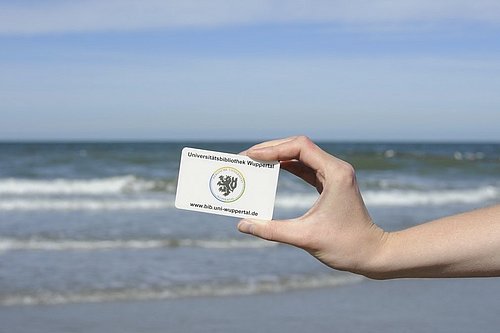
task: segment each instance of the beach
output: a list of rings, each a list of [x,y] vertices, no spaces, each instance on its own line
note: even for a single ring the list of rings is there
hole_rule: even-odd
[[[64,332],[103,332],[112,333],[143,332],[362,332],[498,332],[500,321],[498,314],[500,307],[500,279],[434,279],[379,281],[366,280],[362,282],[339,287],[242,296],[185,298],[165,300],[92,303],[34,306],[0,307],[1,332],[26,332],[49,333]]]
[[[252,142],[59,142],[39,143],[0,143],[0,332],[255,332],[332,332],[422,332],[493,332],[500,324],[497,315],[500,304],[500,279],[461,279],[374,281],[328,268],[300,249],[254,238],[236,231],[239,219],[176,209],[174,202],[181,149],[186,146],[233,153],[244,150]],[[399,230],[441,217],[500,202],[500,145],[491,143],[348,143],[322,142],[323,149],[355,165],[363,198],[374,221],[387,231]],[[303,215],[318,197],[318,193],[302,181],[285,172],[280,173],[273,218],[283,219]]]

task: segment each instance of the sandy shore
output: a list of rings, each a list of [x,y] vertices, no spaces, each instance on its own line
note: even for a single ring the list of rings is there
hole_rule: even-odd
[[[263,294],[259,295],[176,299],[169,300],[55,305],[49,306],[17,306],[0,308],[0,332],[20,332],[105,332],[109,333],[142,332],[346,332],[497,332],[500,325],[500,278],[485,279],[404,280],[390,281],[367,281],[335,288],[307,290],[275,294]]]

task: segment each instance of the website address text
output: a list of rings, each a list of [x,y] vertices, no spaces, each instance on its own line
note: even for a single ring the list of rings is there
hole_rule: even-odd
[[[216,211],[222,211],[233,214],[239,214],[251,216],[258,216],[258,213],[254,211],[247,210],[241,209],[230,208],[219,206],[214,206],[210,204],[209,204],[190,203],[190,206],[195,208],[199,208]]]

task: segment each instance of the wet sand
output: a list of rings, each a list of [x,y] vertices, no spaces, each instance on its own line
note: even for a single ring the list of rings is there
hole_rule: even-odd
[[[366,281],[340,287],[246,296],[209,297],[146,301],[72,304],[39,306],[16,306],[0,308],[0,332],[20,332],[105,332],[109,333],[142,332],[347,332],[496,332],[500,326],[500,278],[485,279],[469,279]]]

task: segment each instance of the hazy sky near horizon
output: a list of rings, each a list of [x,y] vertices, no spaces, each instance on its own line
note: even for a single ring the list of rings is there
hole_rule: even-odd
[[[401,1],[346,1],[258,0],[252,1],[128,0],[88,1],[32,0],[0,1],[0,140],[71,139],[182,139],[254,140],[300,134],[323,140],[500,140],[500,2],[484,0],[468,1],[417,0]]]

